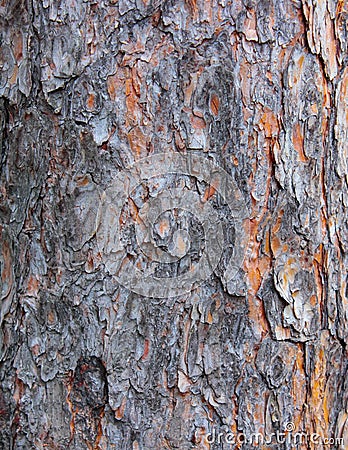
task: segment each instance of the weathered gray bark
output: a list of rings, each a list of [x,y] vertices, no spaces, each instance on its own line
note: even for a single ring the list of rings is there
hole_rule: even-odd
[[[275,443],[266,448],[320,449],[329,447],[310,438],[312,432],[324,438],[345,438],[345,444],[332,443],[331,448],[348,448],[347,360],[348,318],[347,142],[348,132],[347,3],[343,0],[219,0],[183,0],[37,1],[2,1],[1,6],[1,180],[0,203],[1,335],[0,449],[145,449],[236,448],[224,443],[208,444],[203,436],[211,431],[267,435],[292,428],[307,435],[303,444]],[[96,211],[100,198],[126,166],[149,155],[164,152],[196,153],[214,159],[238,185],[250,215],[244,223],[248,244],[239,277],[227,286],[222,282],[220,267],[199,287],[186,294],[168,298],[145,297],[125,289],[107,269],[96,236]],[[169,190],[180,182],[209,201],[222,218],[225,239],[234,227],[229,225],[229,210],[222,207],[216,192],[192,177],[161,177],[150,187],[133,194],[124,213],[124,226],[137,224],[138,210],[148,199],[144,191]],[[124,241],[131,255],[135,246],[132,228]],[[246,443],[237,448],[255,448]]]

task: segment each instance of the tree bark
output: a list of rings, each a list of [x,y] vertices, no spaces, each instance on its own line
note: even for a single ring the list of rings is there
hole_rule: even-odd
[[[217,449],[240,448],[303,449],[348,448],[347,359],[348,323],[347,268],[348,264],[347,191],[348,132],[347,3],[343,0],[194,0],[8,1],[0,3],[1,43],[1,73],[0,310],[0,449]],[[186,290],[185,277],[205,254],[220,258],[209,274]],[[156,266],[156,284],[150,290],[146,273],[156,264],[138,249],[148,245],[163,258]],[[161,156],[182,159],[188,167],[179,174],[177,159],[161,160]],[[151,206],[161,212],[146,223]],[[210,163],[222,169],[214,176]],[[117,252],[125,252],[120,263]]]

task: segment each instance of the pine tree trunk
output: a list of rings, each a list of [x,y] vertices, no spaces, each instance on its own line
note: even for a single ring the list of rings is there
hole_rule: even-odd
[[[0,317],[0,449],[52,449],[221,449],[238,448],[305,449],[348,448],[347,362],[348,316],[347,142],[348,132],[347,3],[343,0],[170,0],[49,1],[5,0],[1,3],[1,64]]]

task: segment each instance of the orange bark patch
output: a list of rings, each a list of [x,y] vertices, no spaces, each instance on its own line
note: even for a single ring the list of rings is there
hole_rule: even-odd
[[[204,202],[208,201],[211,197],[213,197],[216,192],[215,186],[209,185],[205,191],[203,199]]]
[[[267,256],[261,257],[259,256],[260,244],[256,238],[258,232],[258,228],[259,222],[255,221],[251,221],[250,233],[252,237],[251,241],[253,250],[251,259],[248,261],[246,261],[246,268],[248,275],[250,290],[253,295],[256,295],[260,287],[265,273],[269,270],[271,258]]]
[[[167,219],[165,218],[164,218],[160,221],[159,226],[160,237],[161,236],[163,237],[169,229],[169,223]]]
[[[60,284],[62,280],[62,278],[63,272],[61,268],[58,268],[57,271],[56,276],[56,280],[58,284]]]
[[[277,136],[279,132],[279,125],[278,120],[276,114],[272,111],[268,109],[266,109],[266,110],[262,116],[261,121],[261,127],[265,132],[265,136],[269,138],[272,137]]]
[[[285,211],[281,210],[278,217],[274,227],[273,227],[272,231],[273,233],[277,233],[280,229],[282,221],[282,219],[284,212]]]
[[[144,345],[144,349],[143,354],[141,359],[144,360],[148,357],[149,353],[150,346],[150,342],[149,339],[145,339]]]
[[[115,100],[116,98],[116,91],[117,77],[116,75],[112,75],[107,78],[107,87],[109,95],[111,100]]]
[[[208,324],[212,324],[213,322],[213,317],[210,311],[209,310],[207,317],[207,322]]]
[[[175,143],[177,147],[181,150],[183,150],[185,147],[185,143],[179,131],[175,131],[174,137],[175,139]]]
[[[326,26],[326,32],[325,43],[327,47],[328,61],[328,67],[329,65],[328,71],[331,80],[336,76],[337,72],[337,48],[335,32],[333,23],[331,19],[327,13],[325,18]]]
[[[107,79],[107,87],[109,95],[111,100],[116,100],[116,98],[122,94],[124,94],[125,87],[126,71],[128,72],[125,68],[119,67],[118,66],[116,74],[110,75]]]
[[[249,10],[248,13],[248,17],[245,19],[244,24],[244,29],[243,31],[245,36],[248,41],[258,41],[258,35],[256,29],[256,15],[254,10]]]
[[[214,93],[211,97],[210,102],[210,109],[213,115],[217,116],[219,111],[220,101],[217,95],[215,94]]]
[[[306,384],[305,380],[306,378],[304,366],[303,355],[300,345],[299,347],[298,345],[296,355],[296,361],[294,367],[293,374],[294,374],[292,382],[292,397],[294,398],[295,402],[298,407],[294,409],[294,414],[293,421],[295,425],[295,430],[299,429],[301,421],[301,409],[306,397]]]
[[[305,59],[304,55],[303,55],[299,58],[298,62],[300,70],[302,70]]]
[[[88,96],[87,103],[87,108],[90,110],[94,110],[95,106],[95,95],[92,93],[91,92]]]
[[[195,17],[197,13],[197,0],[186,0],[186,4],[187,4],[190,10],[190,11],[193,15]]]
[[[50,310],[47,316],[48,325],[49,324],[54,324],[55,322],[55,316],[53,312],[51,311]]]
[[[2,272],[2,281],[4,282],[8,281],[6,282],[12,281],[12,269],[11,271],[12,265],[10,249],[10,248],[7,242],[5,241],[4,240],[2,247],[3,252],[2,250],[4,264]]]
[[[304,153],[304,138],[302,132],[300,123],[297,123],[294,128],[293,131],[293,144],[295,149],[299,156],[299,160],[302,162],[307,162],[308,160]]]
[[[154,14],[153,14],[152,18],[152,22],[151,20],[153,26],[156,27],[158,26],[161,16],[161,11],[159,10]]]
[[[85,264],[85,271],[86,269],[87,273],[91,273],[93,271],[94,267],[94,262],[93,255],[91,254],[89,254],[87,260]]]
[[[17,63],[14,67],[12,75],[9,81],[10,84],[12,84],[16,83],[18,74],[18,68]]]
[[[13,50],[14,56],[17,62],[21,60],[23,56],[23,41],[21,32],[17,33],[13,36]]]
[[[315,359],[313,363],[314,370],[311,377],[311,395],[307,401],[311,415],[314,420],[314,426],[317,432],[323,435],[328,435],[329,416],[328,403],[330,403],[328,396],[329,395],[326,384],[327,359],[325,352],[325,348],[330,345],[331,339],[328,330],[321,335],[320,348],[316,349],[315,354]]]
[[[40,346],[37,344],[31,347],[31,352],[32,350],[33,355],[37,356],[39,354]]]
[[[138,72],[135,66],[132,69],[131,73],[132,77],[132,83],[135,94],[139,97],[141,92],[141,80],[138,74]]]
[[[149,139],[141,130],[138,126],[132,129],[128,134],[128,138],[130,146],[133,152],[139,157],[144,154],[146,153],[147,146]]]
[[[320,244],[317,249],[314,255],[314,259],[321,265],[323,262],[323,244]]]
[[[139,125],[143,116],[142,108],[139,103],[140,86],[136,70],[135,72],[133,69],[130,75],[127,79],[125,83],[126,105],[127,109],[126,122],[126,126],[131,126],[131,127]]]
[[[129,212],[133,220],[134,220],[138,222],[138,215],[139,211],[138,208],[134,202],[130,197],[128,201],[129,208]]]
[[[240,67],[241,85],[241,89],[243,97],[243,101],[244,105],[246,105],[250,104],[250,67],[246,60],[242,58]],[[246,119],[251,116],[250,115],[250,111],[249,113],[245,108],[244,110],[244,114]]]
[[[313,294],[310,298],[310,302],[311,306],[312,306],[314,307],[317,303],[317,297],[314,295]]]
[[[132,126],[139,122],[137,120],[138,114],[138,98],[134,89],[133,84],[131,79],[127,79],[126,82],[125,87],[126,93],[127,119],[128,125]]]
[[[184,92],[184,103],[185,107],[188,107],[190,104],[193,93],[196,87],[198,75],[200,74],[195,73],[193,74],[191,74],[191,81],[189,85],[186,88]],[[187,111],[183,110],[186,112],[189,112],[190,110],[191,109],[187,109]]]
[[[115,414],[116,419],[118,419],[119,420],[123,418],[126,406],[127,401],[127,397],[125,396],[122,401],[120,407],[116,409]]]
[[[86,174],[85,176],[78,178],[77,183],[78,186],[80,187],[84,187],[88,185],[90,181],[88,176]]]
[[[25,392],[25,386],[23,382],[18,378],[16,376],[15,385],[15,390],[13,396],[14,399],[17,404],[19,403]]]
[[[206,127],[206,123],[204,119],[196,116],[192,115],[190,119],[191,125],[192,123],[193,128],[198,129],[205,129]]]
[[[253,291],[256,292],[258,291],[261,285],[261,276],[260,271],[258,267],[251,267],[249,270],[249,280]]]
[[[27,294],[31,296],[35,296],[38,294],[39,282],[36,277],[32,276],[31,275],[28,281],[27,292]]]

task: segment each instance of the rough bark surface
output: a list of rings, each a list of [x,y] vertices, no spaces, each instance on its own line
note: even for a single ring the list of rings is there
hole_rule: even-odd
[[[348,216],[348,132],[347,3],[343,0],[129,0],[71,1],[3,0],[0,5],[1,78],[0,305],[0,449],[199,449],[256,448],[250,444],[208,443],[204,436],[212,430],[244,434],[290,432],[289,424],[308,437],[300,444],[274,442],[257,448],[290,449],[325,449],[328,445],[311,441],[310,434],[345,439],[345,443],[332,443],[331,448],[348,448],[347,344],[348,340]],[[193,292],[173,298],[144,297],[122,287],[106,269],[96,238],[96,207],[104,191],[128,164],[162,151],[201,154],[216,161],[238,184],[249,212],[248,246],[239,276],[226,288],[218,270]],[[212,190],[194,183],[193,176],[178,180],[162,177],[148,191],[169,189],[180,181],[189,189],[199,191],[223,217],[224,211]],[[138,209],[148,198],[136,191],[124,211],[124,224],[136,222]],[[132,231],[124,237],[130,255],[134,257]]]

